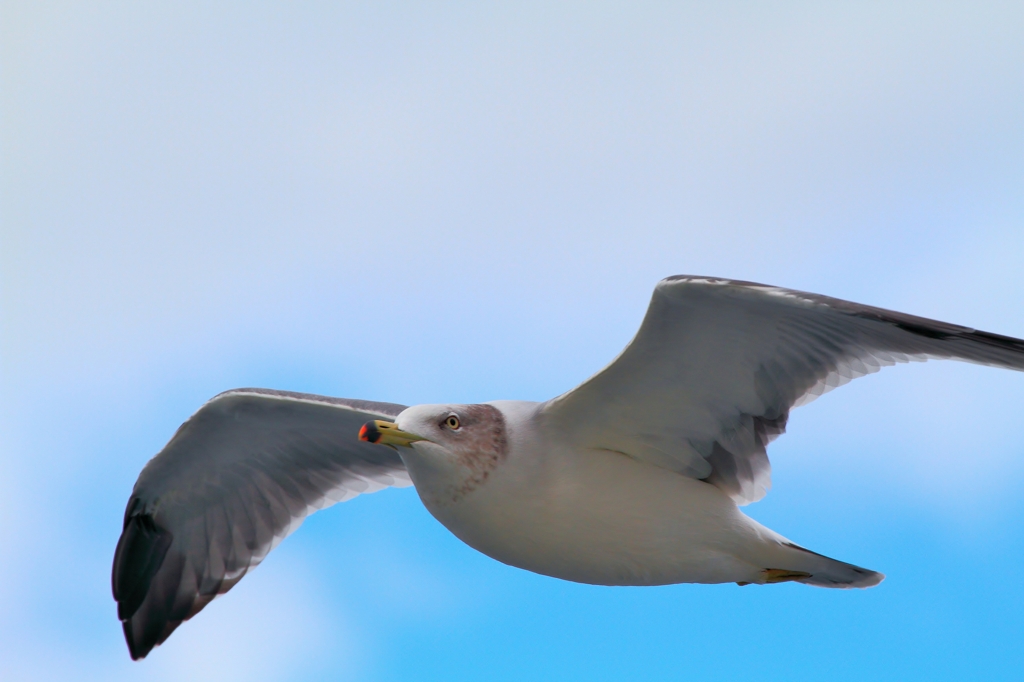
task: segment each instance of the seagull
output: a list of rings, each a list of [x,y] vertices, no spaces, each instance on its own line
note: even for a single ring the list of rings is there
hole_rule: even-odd
[[[507,565],[570,581],[609,586],[687,583],[773,584],[791,581],[828,588],[862,588],[877,585],[884,575],[810,551],[744,515],[738,507],[761,499],[771,486],[767,444],[784,432],[790,410],[860,376],[903,362],[946,358],[1024,371],[1024,340],[818,295],[745,281],[682,275],[660,281],[637,335],[609,365],[577,387],[544,403],[502,400],[482,404],[402,405],[254,388],[233,389],[217,395],[191,416],[141,472],[128,502],[112,569],[113,594],[131,658],[139,660],[215,598],[227,592],[313,511],[380,489],[413,485],[427,510],[462,542]]]

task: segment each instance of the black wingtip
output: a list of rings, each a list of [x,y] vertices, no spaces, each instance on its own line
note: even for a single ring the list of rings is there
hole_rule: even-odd
[[[157,638],[134,630],[132,618],[142,605],[148,593],[153,579],[163,563],[173,538],[171,533],[157,525],[152,515],[140,511],[143,506],[138,498],[133,498],[128,505],[123,531],[116,548],[112,571],[112,592],[118,607],[118,618],[122,621],[126,642],[133,660],[144,658],[157,642]]]
[[[133,635],[132,628],[132,624],[130,620],[122,621],[123,634],[128,647],[130,656],[133,661],[142,660],[154,648],[152,644],[147,647],[142,647]]]

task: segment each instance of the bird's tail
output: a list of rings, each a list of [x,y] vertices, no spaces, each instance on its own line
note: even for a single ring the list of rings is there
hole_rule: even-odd
[[[777,563],[777,566],[766,566],[761,573],[759,583],[769,583],[793,581],[815,586],[831,588],[867,588],[878,584],[885,578],[883,574],[847,563],[835,560],[807,549],[788,541],[781,541],[773,553],[772,563]]]

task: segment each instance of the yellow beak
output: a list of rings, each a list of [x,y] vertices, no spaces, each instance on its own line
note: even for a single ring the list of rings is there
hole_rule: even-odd
[[[414,442],[428,440],[414,434],[400,430],[394,423],[380,420],[372,420],[362,426],[359,432],[359,440],[377,444],[408,447]]]

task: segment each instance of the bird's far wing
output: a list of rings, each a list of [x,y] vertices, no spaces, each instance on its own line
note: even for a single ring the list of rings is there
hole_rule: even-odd
[[[140,659],[218,595],[225,593],[313,511],[385,487],[411,485],[405,466],[395,451],[357,440],[359,426],[372,418],[395,418],[404,406],[260,389],[238,389],[217,395],[183,424],[167,445],[141,472],[127,506],[122,534],[116,548],[112,574],[113,593],[132,659]]]
[[[611,364],[578,387],[546,403],[541,412],[542,424],[578,445],[611,450],[717,485],[742,505],[762,498],[770,486],[770,467],[765,448],[769,442],[784,431],[790,409],[849,381],[894,363],[933,358],[950,358],[1024,371],[1024,341],[823,296],[747,282],[692,276],[675,276],[658,283],[645,318],[635,338]]]

